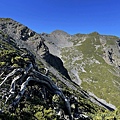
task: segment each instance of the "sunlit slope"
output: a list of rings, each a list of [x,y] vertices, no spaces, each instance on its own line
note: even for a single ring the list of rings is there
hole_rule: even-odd
[[[62,59],[64,62],[65,67],[67,68],[70,74],[72,79],[77,83],[77,82],[86,90],[95,94],[96,95],[100,98],[105,100],[108,102],[113,104],[117,106],[120,104],[119,102],[120,96],[120,77],[119,70],[120,72],[119,65],[119,49],[118,51],[116,42],[118,39],[117,37],[113,36],[102,36],[95,32],[87,35],[78,34],[72,37],[71,41],[75,44],[71,47],[66,47],[62,49]],[[110,57],[109,52],[113,51],[112,55],[111,56]],[[111,60],[111,57],[112,57],[113,60]],[[76,78],[78,79],[76,82]]]

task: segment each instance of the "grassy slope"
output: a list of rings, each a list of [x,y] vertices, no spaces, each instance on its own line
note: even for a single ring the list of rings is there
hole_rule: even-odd
[[[92,92],[99,97],[106,100],[106,101],[111,103],[117,106],[119,105],[120,93],[120,87],[119,85],[120,81],[120,77],[115,75],[115,71],[113,66],[107,64],[102,57],[103,57],[103,48],[100,42],[100,35],[95,33],[94,33],[87,35],[86,41],[81,42],[81,45],[78,45],[78,42],[82,41],[79,39],[85,35],[78,35],[78,39],[74,41],[72,40],[74,42],[74,46],[70,48],[64,48],[62,51],[62,58],[65,62],[65,66],[69,71],[74,68],[78,70],[78,72],[79,76],[82,81],[82,82],[81,86],[86,90]],[[112,37],[105,36],[105,40],[106,38],[107,40],[106,44],[109,46],[110,45],[114,45],[117,38],[118,37],[110,36]],[[78,59],[73,62],[72,63],[74,57],[78,57],[80,59]],[[82,72],[82,71],[80,68],[80,66],[82,66],[86,72]],[[97,45],[97,49],[96,47]]]

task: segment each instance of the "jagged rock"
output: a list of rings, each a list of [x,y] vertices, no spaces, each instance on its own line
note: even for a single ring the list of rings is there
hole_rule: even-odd
[[[67,71],[63,65],[62,61],[56,56],[52,55],[49,51],[48,47],[45,45],[44,41],[45,41],[43,37],[40,37],[42,36],[38,34],[31,30],[27,27],[11,19],[1,19],[0,24],[0,30],[4,32],[4,34],[8,34],[12,40],[13,39],[14,39],[17,45],[21,48],[27,48],[31,51],[36,55],[37,58],[38,54],[40,56],[47,61],[50,65],[55,66],[55,68],[69,79],[70,79],[70,76],[69,76]]]

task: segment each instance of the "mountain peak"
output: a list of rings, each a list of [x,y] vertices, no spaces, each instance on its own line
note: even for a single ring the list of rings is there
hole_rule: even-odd
[[[88,34],[91,35],[96,36],[97,35],[101,35],[97,32],[95,31],[91,33]]]
[[[70,35],[68,33],[62,30],[56,30],[52,32],[51,33],[51,34],[56,35],[56,34],[59,35]]]

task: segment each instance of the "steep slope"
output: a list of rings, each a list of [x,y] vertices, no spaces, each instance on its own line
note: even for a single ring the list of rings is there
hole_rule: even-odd
[[[68,75],[67,71],[63,65],[62,61],[56,56],[55,56],[51,54],[50,53],[48,47],[44,44],[44,40],[41,36],[41,35],[38,34],[28,28],[28,27],[21,24],[20,23],[13,20],[9,18],[1,18],[0,21],[0,30],[4,32],[4,33],[9,35],[10,39],[14,39],[15,40],[14,42],[20,47],[29,49],[31,51],[35,54],[39,54],[41,57],[42,58],[46,60],[49,64],[55,67],[55,68],[69,79],[70,79],[69,75]]]
[[[109,103],[111,103],[115,105],[115,106],[119,106],[120,105],[119,101],[120,97],[120,75],[119,70],[120,62],[119,41],[120,41],[118,37],[114,36],[100,35],[99,33],[95,32],[88,34],[83,34],[69,35],[68,33],[69,38],[65,38],[63,32],[62,31],[60,35],[58,38],[58,32],[55,39],[51,37],[52,35],[47,34],[45,38],[48,42],[50,38],[50,40],[49,44],[53,44],[60,47],[58,48],[60,55],[59,55],[64,63],[65,66],[69,72],[71,79],[82,87],[89,92],[96,95],[100,98],[105,100]],[[70,46],[60,46],[55,42],[56,40],[60,42],[62,38],[62,34],[65,39],[63,40],[68,42],[72,45]],[[57,31],[53,33],[55,34]]]

